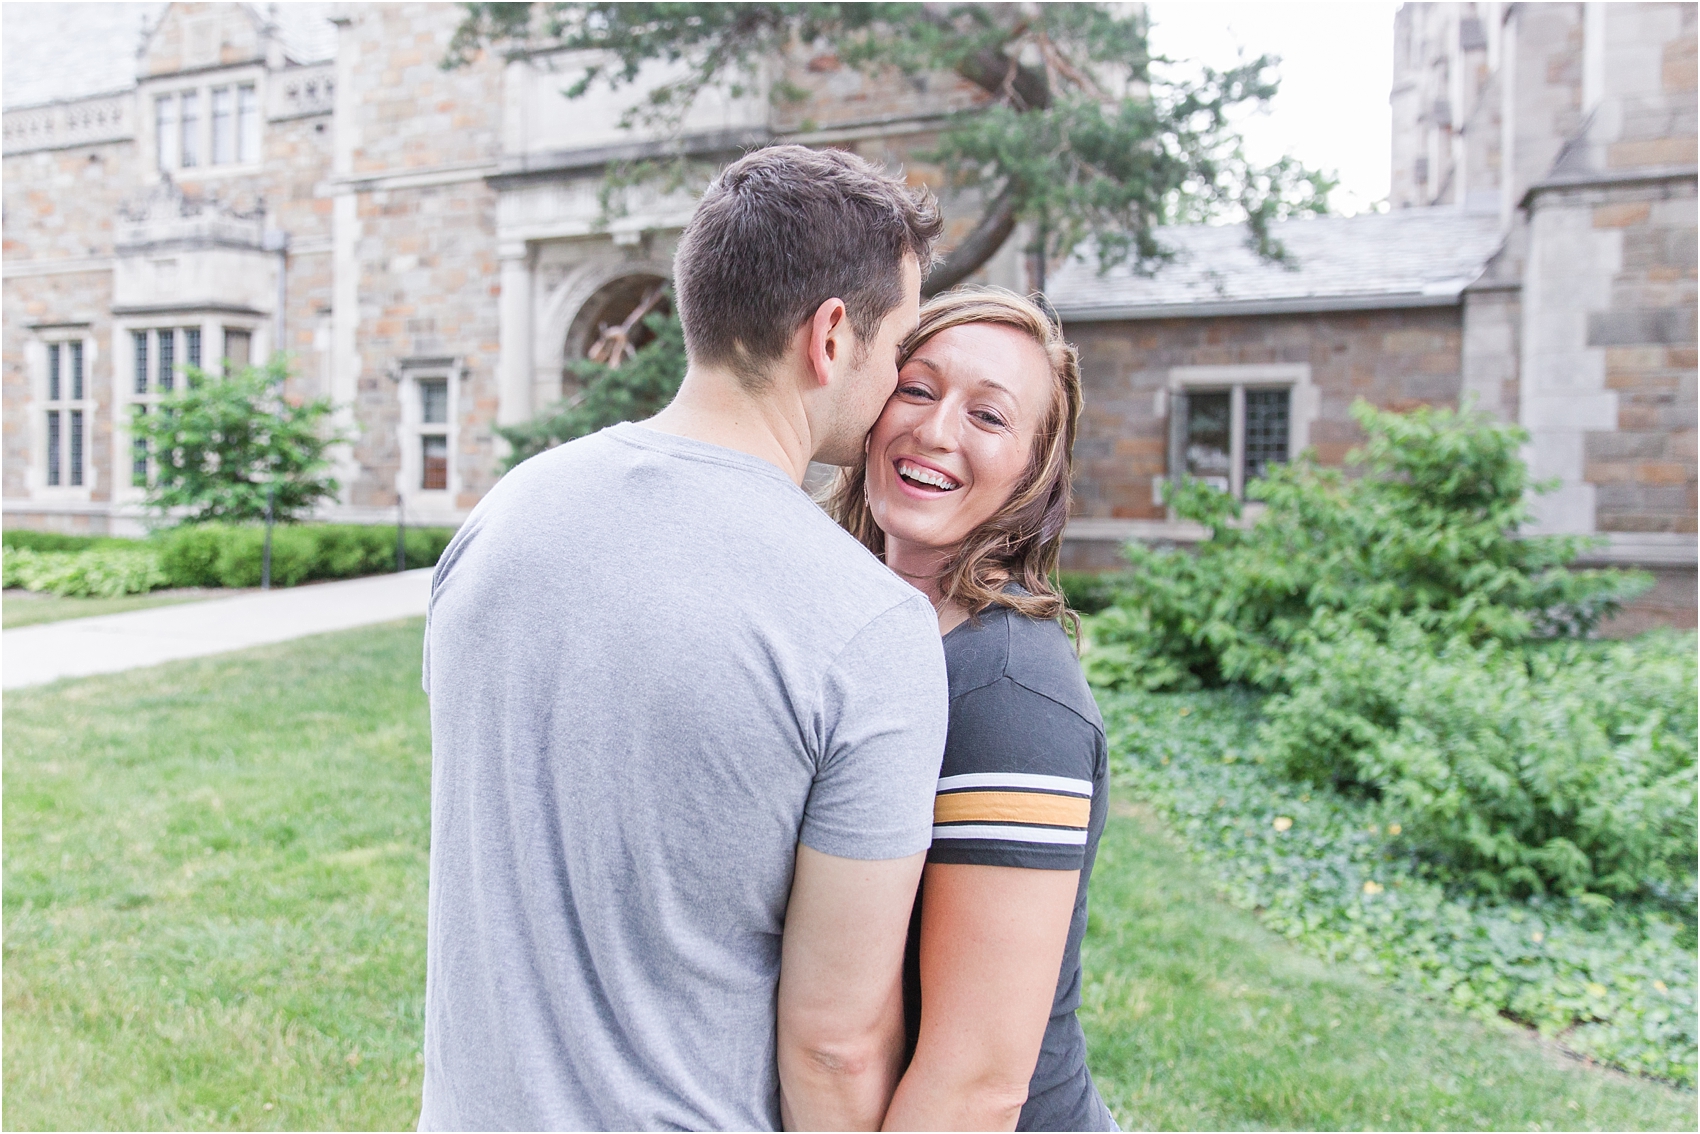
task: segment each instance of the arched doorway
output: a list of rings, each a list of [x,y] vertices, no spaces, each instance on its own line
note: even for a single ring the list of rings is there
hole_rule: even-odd
[[[585,303],[569,325],[563,352],[563,390],[569,394],[581,385],[576,366],[586,359],[617,367],[654,338],[653,332],[643,322],[651,314],[670,314],[672,309],[666,281],[663,277],[646,273],[621,276],[603,285]]]

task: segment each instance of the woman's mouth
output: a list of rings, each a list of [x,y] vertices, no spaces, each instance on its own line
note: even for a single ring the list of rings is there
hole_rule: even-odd
[[[953,491],[961,487],[961,483],[941,471],[905,460],[898,460],[896,464],[896,470],[900,479],[908,485],[925,490],[940,492]]]

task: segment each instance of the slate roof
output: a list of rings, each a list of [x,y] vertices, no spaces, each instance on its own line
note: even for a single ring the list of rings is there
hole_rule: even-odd
[[[0,4],[0,105],[7,109],[67,101],[128,90],[134,88],[143,29],[157,26],[167,3],[8,3]],[[337,28],[328,21],[333,5],[328,3],[247,4],[260,18],[276,22],[288,58],[302,64],[333,59],[335,54]]]
[[[1317,217],[1281,222],[1274,230],[1290,256],[1289,264],[1265,262],[1246,246],[1247,231],[1243,225],[1169,227],[1158,231],[1159,243],[1177,254],[1151,277],[1141,277],[1122,265],[1100,276],[1094,256],[1077,256],[1051,275],[1045,292],[1064,321],[1084,322],[1129,319],[1363,309],[1456,304],[1463,289],[1478,277],[1503,240],[1496,215],[1462,212],[1453,208],[1430,208],[1346,217]]]

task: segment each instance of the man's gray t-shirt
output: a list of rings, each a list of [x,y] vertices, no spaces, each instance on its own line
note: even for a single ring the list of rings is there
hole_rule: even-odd
[[[625,424],[528,460],[497,483],[450,544],[434,576],[424,664],[433,728],[432,820],[422,1129],[774,1129],[779,1122],[774,1019],[781,938],[797,842],[836,857],[889,860],[927,849],[949,703],[942,649],[931,605],[856,543],[775,467],[750,455]]]

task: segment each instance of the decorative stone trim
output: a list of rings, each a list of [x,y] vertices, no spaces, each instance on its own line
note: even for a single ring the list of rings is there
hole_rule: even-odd
[[[6,111],[0,126],[0,148],[6,154],[56,149],[131,139],[135,132],[133,117],[134,95],[126,94]]]
[[[267,120],[276,121],[332,113],[335,108],[336,79],[334,66],[293,68],[273,75],[268,82]]]

